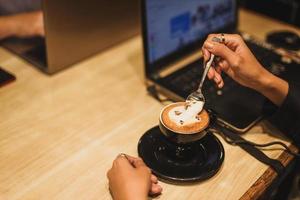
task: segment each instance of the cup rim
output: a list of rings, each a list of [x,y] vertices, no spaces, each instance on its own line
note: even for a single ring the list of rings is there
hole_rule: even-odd
[[[173,104],[183,103],[185,102],[173,102],[175,103],[171,103],[166,106],[164,106],[162,110],[160,112],[159,120],[162,125],[167,129],[170,131],[171,131],[177,134],[184,135],[192,135],[200,133],[206,129],[207,129],[208,125],[209,127],[210,121],[210,117],[209,120],[206,126],[204,127],[200,130],[193,132],[188,132],[190,133],[184,132],[176,131],[172,129],[165,125],[162,119],[162,114],[164,110],[170,106],[175,105]],[[206,113],[207,112],[204,108],[203,111],[204,109]],[[210,115],[208,113],[206,114]]]

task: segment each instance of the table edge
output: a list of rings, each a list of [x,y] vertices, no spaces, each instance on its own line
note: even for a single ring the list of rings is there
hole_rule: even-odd
[[[241,200],[255,200],[262,196],[266,190],[271,184],[277,176],[277,173],[269,166],[262,176],[260,176],[242,196],[240,199]],[[285,166],[287,166],[294,158],[295,157],[291,155],[284,151],[279,156],[277,160],[278,160]],[[297,147],[291,144],[290,143],[289,148],[294,152],[298,152],[298,151]]]

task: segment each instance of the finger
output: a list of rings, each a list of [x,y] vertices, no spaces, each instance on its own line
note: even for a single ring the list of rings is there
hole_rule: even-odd
[[[221,75],[222,71],[222,68],[218,65],[219,66],[215,67],[215,71],[219,74]]]
[[[133,164],[135,160],[139,159],[141,158],[134,157],[127,154],[122,153],[124,154],[122,155],[126,158],[127,158],[128,161],[132,164]]]
[[[106,175],[109,180],[111,176],[111,170],[112,169],[108,170]]]
[[[138,157],[134,157],[123,153],[119,155],[125,157],[132,166],[136,168],[143,166],[146,166],[142,159]]]
[[[208,61],[210,57],[210,53],[207,49],[203,48],[202,47],[203,59],[204,57],[204,62],[207,62]]]
[[[161,194],[162,190],[163,190],[161,186],[157,184],[152,184],[151,187],[150,191],[150,195],[157,195]]]
[[[214,68],[210,68],[207,75],[210,81],[211,80],[214,78],[215,74],[216,73]]]
[[[225,39],[225,45],[232,44],[239,44],[242,40],[243,42],[243,38],[238,34],[223,34]],[[221,37],[221,33],[216,33],[218,34],[209,34],[206,40],[207,41],[212,41],[212,38],[216,37],[219,38]]]
[[[145,164],[141,158],[134,157],[126,154],[121,154],[121,157],[125,158],[127,161],[131,166],[132,167],[139,169],[140,168],[144,167],[148,169],[148,168]],[[151,172],[150,169],[149,171]]]
[[[221,87],[222,89],[224,85],[224,81],[222,79],[218,85],[217,83],[217,87],[221,89]]]
[[[219,73],[215,73],[215,75],[214,80],[218,87],[219,87],[219,86],[223,80],[222,79],[221,75]]]
[[[214,80],[218,88],[222,88],[224,86],[224,82],[222,76],[221,77],[222,70],[220,66],[219,66],[215,69],[216,71]]]
[[[154,175],[152,173],[151,178],[151,182],[154,183],[158,183],[158,178]]]
[[[44,37],[45,36],[45,32],[43,28],[42,28],[38,34],[39,36]]]
[[[223,60],[219,62],[218,65],[221,69],[221,70],[226,72],[228,70],[229,66],[228,62],[225,60]]]
[[[134,159],[133,163],[132,163],[135,168],[147,167],[143,161],[142,159],[136,158],[138,159]]]
[[[131,164],[127,158],[121,154],[119,154],[115,160],[113,162],[113,169],[114,167],[118,167],[120,166],[126,168],[124,167],[129,168],[133,168],[132,164]]]
[[[205,48],[213,54],[221,57],[227,61],[233,67],[237,67],[240,65],[241,61],[241,57],[236,54],[231,50],[223,44],[218,43],[214,42],[205,42],[204,44],[204,48]]]

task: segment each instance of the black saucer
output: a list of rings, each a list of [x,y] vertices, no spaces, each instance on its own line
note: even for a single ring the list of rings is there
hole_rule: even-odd
[[[181,182],[191,182],[204,180],[209,178],[216,174],[222,165],[224,158],[224,150],[220,141],[210,132],[200,140],[195,142],[184,145],[180,145],[170,142],[160,131],[159,127],[156,126],[146,132],[139,141],[138,146],[138,154],[143,159],[147,166],[151,169],[153,173],[163,180],[180,183]]]

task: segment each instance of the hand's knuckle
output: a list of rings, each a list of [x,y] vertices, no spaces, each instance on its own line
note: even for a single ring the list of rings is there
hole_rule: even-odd
[[[215,44],[212,49],[213,51],[218,52],[222,52],[223,48],[220,44]]]
[[[113,166],[117,166],[121,164],[121,159],[122,158],[118,157],[114,160],[113,165]]]
[[[208,37],[209,38],[213,37],[213,34],[209,34]]]
[[[208,39],[210,40],[211,39],[217,35],[215,34],[209,34],[207,38]]]
[[[241,65],[243,61],[244,60],[240,57],[237,57],[234,62],[233,64],[234,66],[232,67],[237,67]]]
[[[151,172],[150,168],[146,167],[144,167],[144,169],[145,173],[150,174],[151,174]]]
[[[110,179],[111,175],[111,170],[108,170],[106,174],[107,178]]]
[[[234,34],[234,35],[238,41],[242,41],[243,40],[242,36],[238,34]]]

